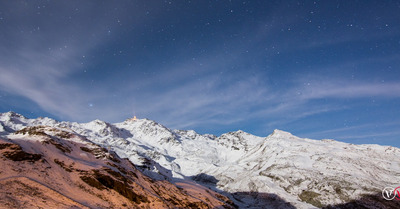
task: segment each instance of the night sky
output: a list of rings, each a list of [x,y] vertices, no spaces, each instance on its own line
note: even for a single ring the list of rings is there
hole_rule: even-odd
[[[400,147],[400,1],[379,0],[375,1],[263,1],[199,1],[10,1],[0,1],[0,112],[14,111],[31,118],[46,116],[61,120],[84,122],[99,119],[109,122],[119,122],[134,116],[152,119],[172,129],[192,129],[200,133],[220,134],[238,129],[260,136],[266,136],[276,129],[288,131],[298,136],[319,139],[329,138],[351,143],[373,143]]]

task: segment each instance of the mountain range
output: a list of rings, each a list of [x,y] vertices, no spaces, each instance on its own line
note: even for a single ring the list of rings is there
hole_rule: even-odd
[[[0,113],[0,152],[1,156],[0,185],[0,204],[7,208],[26,207],[88,208],[264,208],[400,208],[399,200],[384,200],[381,194],[383,188],[400,186],[400,148],[376,145],[358,145],[340,142],[331,139],[315,140],[296,137],[288,132],[277,130],[265,137],[255,136],[240,130],[219,135],[199,134],[192,130],[172,130],[152,120],[131,118],[119,123],[109,123],[99,120],[83,123],[60,121],[48,118],[29,119],[15,112]]]

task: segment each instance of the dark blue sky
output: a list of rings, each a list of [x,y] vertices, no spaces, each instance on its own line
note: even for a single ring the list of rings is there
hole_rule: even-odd
[[[375,143],[400,147],[400,1],[196,1],[0,1],[0,112],[13,110],[29,117],[49,116],[59,120],[86,122],[97,118],[110,122],[118,122],[134,115],[155,120],[173,129],[193,129],[201,133],[219,134],[240,129],[261,136],[269,135],[275,128],[285,130],[299,136],[318,139],[331,138],[352,143]]]

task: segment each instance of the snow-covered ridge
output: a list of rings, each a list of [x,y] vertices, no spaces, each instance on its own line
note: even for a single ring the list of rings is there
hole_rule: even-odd
[[[15,113],[9,112],[0,114],[0,134],[6,137],[27,126],[35,126],[42,125],[59,128],[70,131],[91,141],[101,146],[110,148],[122,157],[126,157],[135,164],[139,165],[144,173],[155,178],[176,181],[180,179],[193,179],[202,184],[214,189],[231,193],[240,192],[251,192],[261,194],[276,194],[285,201],[298,208],[310,208],[342,203],[359,197],[363,194],[377,193],[387,186],[397,187],[400,180],[400,149],[388,146],[370,145],[356,145],[330,140],[319,140],[305,139],[294,136],[288,132],[276,130],[267,137],[258,137],[242,131],[231,132],[217,136],[207,134],[203,135],[191,130],[172,130],[154,121],[147,119],[129,119],[120,123],[113,124],[98,120],[87,123],[64,122],[46,118],[29,119]],[[238,195],[236,204],[243,207],[256,204]]]

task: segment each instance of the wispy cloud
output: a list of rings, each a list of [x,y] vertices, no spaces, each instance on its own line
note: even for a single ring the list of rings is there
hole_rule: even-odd
[[[373,97],[400,97],[400,83],[381,83],[377,84],[373,83],[359,83],[361,82],[353,83],[345,80],[339,81],[332,81],[329,80],[325,81],[314,83],[309,88],[308,86],[304,87],[304,92],[301,93],[303,99],[333,98],[350,98]]]
[[[351,140],[364,139],[368,139],[372,141],[373,138],[378,137],[380,138],[386,136],[391,136],[400,134],[400,131],[392,131],[392,132],[374,133],[360,134],[354,135],[350,135],[348,134],[344,136],[338,136],[337,139],[342,140],[346,140],[350,139]]]
[[[140,101],[140,105],[145,110],[144,115],[152,115],[157,116],[167,123],[173,126],[182,128],[199,124],[209,123],[213,121],[217,124],[224,124],[240,120],[246,120],[245,114],[250,111],[248,109],[261,104],[269,99],[267,87],[261,87],[257,88],[256,84],[258,79],[254,77],[239,80],[225,78],[229,81],[221,81],[218,76],[210,76],[204,77],[199,81],[194,81],[178,85],[162,94],[152,95]],[[224,82],[223,86],[220,82]]]
[[[90,19],[86,18],[88,14],[102,14],[98,10],[106,9],[106,7],[97,7],[93,9],[91,3],[83,4],[79,8],[61,3],[50,3],[52,7],[59,8],[59,13],[48,20],[39,9],[42,5],[35,6],[35,2],[24,3],[20,2],[9,2],[2,6],[13,8],[4,14],[3,19],[12,24],[2,24],[2,31],[7,31],[8,40],[0,49],[0,83],[1,91],[27,98],[37,104],[44,110],[65,119],[73,119],[80,120],[95,116],[88,108],[88,102],[100,99],[101,95],[91,91],[87,85],[80,85],[74,81],[74,77],[81,75],[84,69],[82,63],[82,55],[88,54],[91,50],[108,41],[108,30],[114,29],[116,20],[107,19],[103,16],[99,16],[94,24]],[[80,20],[78,25],[75,21]],[[108,29],[103,27],[108,25]],[[86,32],[82,32],[84,27]]]
[[[115,18],[120,13],[136,13],[122,9],[109,11],[108,5],[99,6],[96,11],[92,11],[92,3],[78,10],[66,4],[67,10],[50,22],[42,18],[33,19],[20,27],[12,27],[5,30],[11,38],[11,44],[0,46],[0,86],[2,91],[26,98],[38,105],[45,111],[57,116],[61,119],[83,121],[93,120],[97,118],[112,122],[120,121],[134,114],[156,120],[172,128],[193,128],[227,126],[250,123],[263,129],[272,129],[307,118],[331,112],[354,108],[354,104],[341,102],[366,98],[383,99],[400,99],[400,83],[395,81],[378,82],[367,80],[354,80],[343,77],[325,75],[318,69],[312,69],[310,74],[305,74],[295,77],[290,75],[284,76],[285,83],[275,83],[268,78],[274,73],[263,69],[264,62],[260,62],[253,66],[247,64],[259,59],[272,59],[274,52],[246,55],[246,50],[267,41],[266,48],[276,44],[272,38],[282,34],[280,28],[286,24],[294,24],[298,18],[289,17],[279,24],[271,18],[254,30],[254,35],[245,44],[242,35],[223,42],[227,49],[221,49],[219,43],[211,42],[206,53],[193,57],[186,55],[185,47],[180,52],[180,57],[167,64],[158,62],[156,54],[152,59],[153,63],[139,69],[117,66],[108,67],[107,75],[96,81],[99,85],[93,86],[90,81],[94,80],[84,73],[86,58],[95,51],[120,38],[118,32],[124,30],[119,24],[141,24],[142,18],[121,19]],[[299,43],[294,40],[286,42],[281,39],[280,50],[291,52],[298,50],[308,50],[305,45],[309,45],[310,41]],[[329,68],[334,71],[342,67],[346,69],[350,66],[368,63],[370,59],[353,61],[356,63],[337,63],[312,67]],[[328,39],[319,40],[312,48],[344,43],[339,38],[332,41]],[[350,134],[352,130],[365,128],[361,126],[350,130],[335,129],[313,134],[317,136],[337,132]],[[106,18],[102,14],[106,12],[113,12],[113,18]],[[68,23],[64,27],[54,27],[58,22]],[[317,102],[325,99],[334,100],[328,104]],[[355,41],[356,37],[342,40],[348,42]],[[57,18],[69,18],[74,19],[69,22]],[[18,13],[7,17],[18,19]],[[143,75],[142,71],[151,71],[150,75]],[[256,68],[256,74],[250,73],[252,68]],[[47,31],[48,26],[55,31]],[[92,72],[91,76],[96,76],[96,72]],[[308,70],[298,69],[303,73]],[[297,70],[291,69],[291,74]],[[25,10],[21,5],[21,12]],[[83,55],[88,55],[84,60]],[[61,3],[58,7],[65,5]]]

